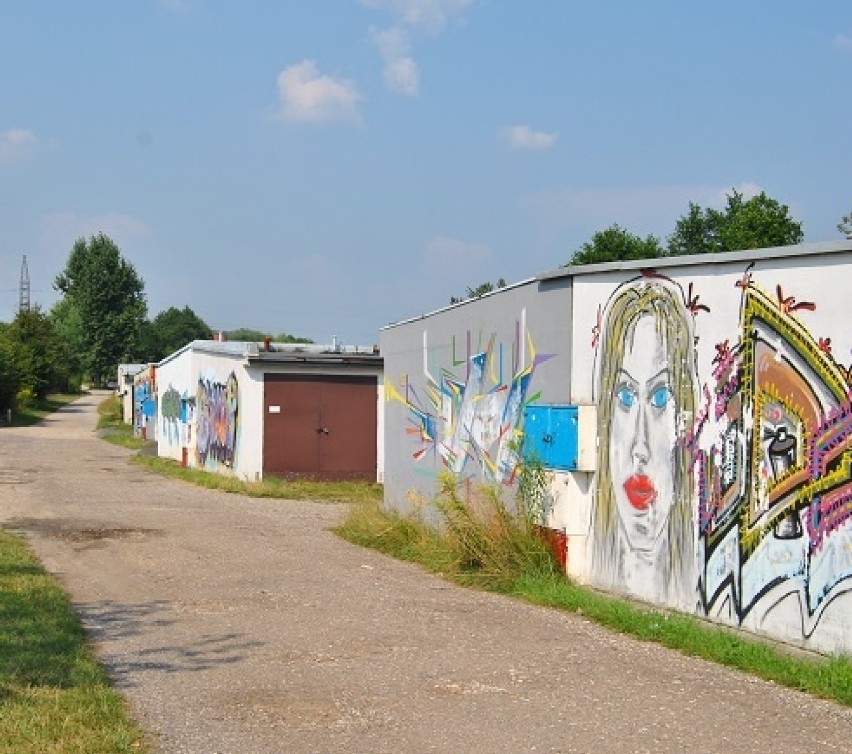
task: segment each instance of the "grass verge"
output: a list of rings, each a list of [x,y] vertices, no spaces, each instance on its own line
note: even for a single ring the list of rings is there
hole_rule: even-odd
[[[41,400],[37,401],[30,406],[12,412],[11,422],[6,421],[6,416],[0,417],[0,428],[9,426],[13,427],[32,426],[64,406],[80,398],[82,394],[52,394]]]
[[[137,454],[131,458],[133,462],[159,474],[184,481],[205,488],[246,495],[250,497],[339,502],[355,502],[378,501],[382,499],[382,485],[360,482],[322,482],[295,479],[291,480],[274,477],[268,477],[259,482],[247,482],[230,476],[182,466],[174,460],[150,455]],[[133,436],[133,428],[123,422],[121,402],[117,397],[111,396],[104,399],[98,406],[98,419],[97,428],[102,431],[102,438],[114,444],[133,449],[142,449],[148,442]]]
[[[442,520],[432,523],[417,513],[404,517],[371,501],[355,505],[336,531],[344,539],[420,565],[456,583],[503,593],[532,603],[577,613],[603,626],[644,641],[652,641],[682,653],[715,662],[809,694],[852,706],[852,664],[848,657],[827,658],[806,656],[770,642],[745,637],[740,633],[684,614],[665,612],[617,598],[577,585],[565,577],[552,562],[540,557],[545,548],[532,527],[519,523],[509,539],[498,533],[505,527],[503,511],[480,502],[461,514],[453,508],[467,505],[455,495],[448,505],[446,487],[436,502]],[[482,548],[482,539],[491,539],[485,549],[507,549],[528,555],[476,558],[475,551]],[[462,529],[469,531],[465,541],[459,538],[458,514],[465,518]]]
[[[309,500],[335,502],[361,502],[382,500],[382,486],[361,482],[318,482],[306,480],[288,480],[275,477],[268,477],[258,482],[247,482],[233,477],[201,470],[183,467],[174,460],[155,456],[139,455],[132,456],[132,462],[165,476],[181,480],[201,487],[254,497],[300,500]]]
[[[20,537],[0,530],[0,754],[117,754],[148,751],[139,728],[130,718],[124,699],[110,687],[105,671],[95,659],[78,620],[58,583],[43,570]]]

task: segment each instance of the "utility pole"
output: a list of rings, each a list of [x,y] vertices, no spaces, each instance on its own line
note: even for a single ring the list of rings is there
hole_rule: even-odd
[[[29,312],[31,308],[30,291],[30,282],[27,264],[26,255],[23,255],[20,282],[19,305],[19,312]]]

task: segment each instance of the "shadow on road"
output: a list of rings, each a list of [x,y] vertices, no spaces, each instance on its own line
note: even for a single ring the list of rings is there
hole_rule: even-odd
[[[137,604],[119,603],[107,600],[97,602],[77,603],[75,607],[87,632],[95,641],[100,642],[104,653],[100,658],[109,671],[115,683],[126,688],[138,684],[130,679],[138,672],[182,673],[204,671],[217,666],[237,664],[245,658],[247,653],[262,646],[262,642],[246,639],[245,634],[234,632],[219,634],[208,634],[188,642],[176,641],[160,646],[121,650],[115,644],[143,637],[151,637],[161,633],[158,629],[167,629],[178,622],[170,616],[171,603],[160,600]]]

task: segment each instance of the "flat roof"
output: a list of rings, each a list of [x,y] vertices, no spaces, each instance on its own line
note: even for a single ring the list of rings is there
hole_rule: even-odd
[[[650,267],[657,269],[670,267],[756,261],[807,256],[828,255],[852,251],[852,238],[840,241],[811,243],[737,251],[661,257],[636,260],[627,260],[585,265],[566,265],[555,270],[539,274],[536,279],[540,281],[566,277],[572,277],[603,272],[640,270]]]

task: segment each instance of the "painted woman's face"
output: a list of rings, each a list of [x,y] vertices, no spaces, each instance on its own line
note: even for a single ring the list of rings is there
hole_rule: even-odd
[[[668,361],[662,335],[657,329],[655,317],[644,314],[636,323],[632,339],[626,342],[622,366],[615,383],[610,434],[610,470],[620,523],[632,550],[653,551],[664,531],[674,499],[672,467],[674,463],[673,452],[675,441],[675,408]]]

